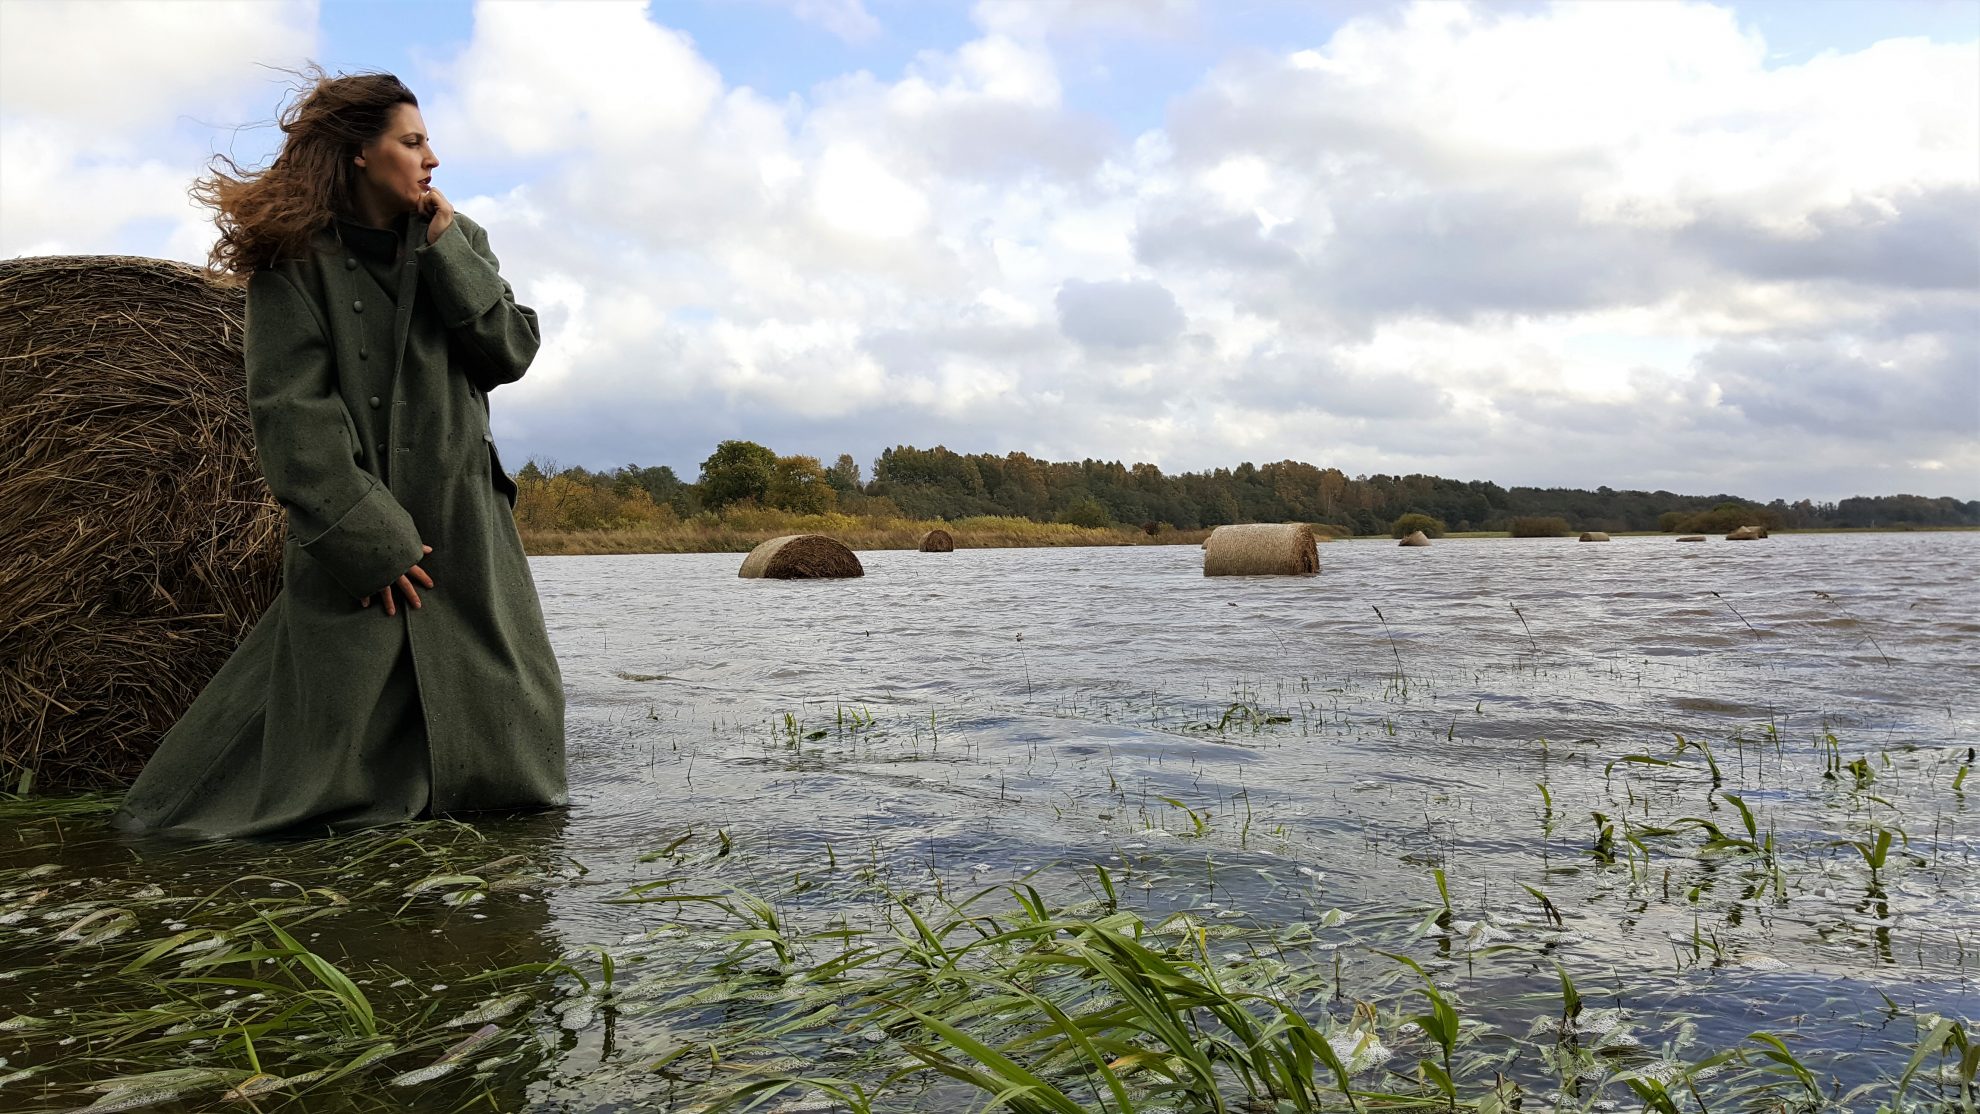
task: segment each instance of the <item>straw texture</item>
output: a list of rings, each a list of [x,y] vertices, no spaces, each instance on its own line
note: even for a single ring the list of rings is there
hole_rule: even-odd
[[[1319,567],[1315,535],[1310,527],[1303,523],[1230,525],[1217,527],[1204,543],[1204,576],[1243,575],[1298,575],[1318,573]]]
[[[944,553],[953,552],[955,545],[952,535],[947,531],[940,529],[932,529],[920,540],[919,551],[933,553]]]
[[[738,574],[743,578],[794,579],[829,578],[855,578],[863,576],[863,567],[852,551],[837,541],[822,534],[781,536],[761,543],[748,554]]]
[[[1427,547],[1431,545],[1431,541],[1422,530],[1417,530],[1400,540],[1398,544],[1403,547]]]
[[[27,258],[0,262],[0,485],[0,785],[87,786],[126,782],[255,622],[278,590],[284,520],[260,477],[246,402],[242,355],[244,297],[240,289],[212,283],[196,268],[160,260],[99,256]]]
[[[1598,531],[1588,531],[1582,533],[1578,540],[1582,542],[1607,542],[1611,540],[1609,533]]]

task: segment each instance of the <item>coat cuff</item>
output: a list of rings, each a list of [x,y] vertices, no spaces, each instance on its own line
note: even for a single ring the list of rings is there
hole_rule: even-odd
[[[421,282],[428,288],[441,312],[443,324],[449,328],[457,328],[477,319],[505,297],[506,287],[496,267],[475,250],[461,222],[456,218],[436,241],[418,247],[415,251],[421,258]]]
[[[351,507],[337,522],[315,537],[301,542],[301,550],[318,562],[353,599],[363,599],[385,588],[419,562],[423,553],[416,526],[410,515],[388,491],[374,482],[366,495]]]

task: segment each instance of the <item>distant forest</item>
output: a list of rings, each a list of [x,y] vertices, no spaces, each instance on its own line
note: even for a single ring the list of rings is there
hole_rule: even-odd
[[[1383,534],[1403,514],[1431,515],[1451,531],[1504,530],[1514,517],[1558,517],[1577,530],[1688,530],[1708,512],[1738,509],[1757,524],[1775,528],[1980,526],[1980,501],[1901,495],[1847,498],[1837,502],[1753,502],[1730,494],[1688,495],[1665,491],[1516,487],[1418,474],[1349,476],[1337,469],[1290,461],[1170,474],[1153,465],[1104,461],[1048,462],[1018,452],[1000,456],[900,446],[883,451],[866,477],[850,453],[827,465],[809,456],[784,456],[751,441],[724,441],[704,463],[694,482],[668,468],[628,465],[602,473],[530,462],[517,477],[524,491],[517,514],[534,514],[538,528],[589,529],[693,515],[742,504],[792,511],[955,520],[980,516],[1006,516],[1087,526],[1120,525],[1193,529],[1241,522],[1306,521],[1360,534]]]

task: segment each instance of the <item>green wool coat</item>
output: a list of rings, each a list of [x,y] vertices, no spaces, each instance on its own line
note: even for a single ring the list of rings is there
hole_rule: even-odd
[[[288,522],[281,592],[255,628],[165,738],[123,802],[115,822],[125,829],[211,837],[345,829],[438,814],[566,802],[562,682],[512,515],[516,488],[501,467],[488,423],[488,391],[521,378],[540,344],[536,314],[517,304],[480,227],[459,214],[435,243],[426,244],[427,221],[412,216],[394,233],[341,222],[320,236],[312,255],[258,272],[249,285],[245,363],[259,461]],[[435,581],[417,610],[400,601],[396,619],[360,604],[417,563]]]

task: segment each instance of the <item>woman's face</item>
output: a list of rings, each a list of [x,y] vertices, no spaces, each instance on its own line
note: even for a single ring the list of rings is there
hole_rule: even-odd
[[[361,149],[359,188],[383,209],[399,213],[417,211],[424,195],[431,187],[431,174],[440,164],[431,147],[422,117],[416,105],[401,103],[395,106],[382,133]]]

